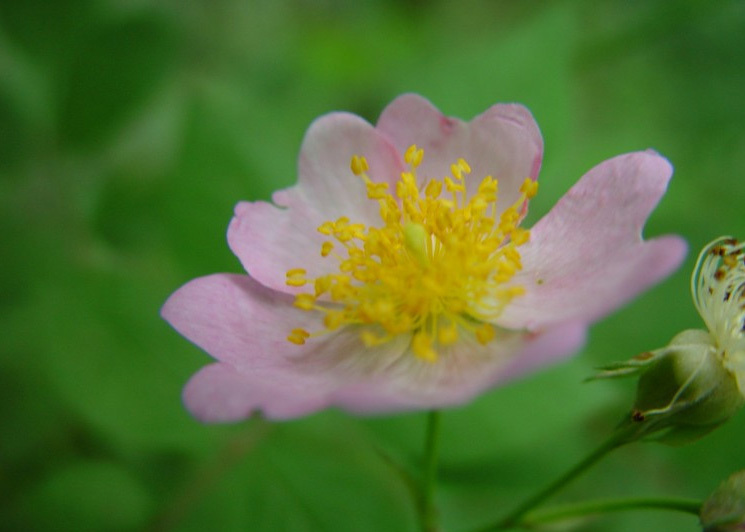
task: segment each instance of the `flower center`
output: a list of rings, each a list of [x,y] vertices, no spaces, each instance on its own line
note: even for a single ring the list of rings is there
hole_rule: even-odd
[[[331,332],[346,324],[360,326],[361,339],[368,346],[379,345],[403,334],[412,334],[411,349],[418,358],[433,362],[438,359],[438,348],[454,344],[464,331],[472,333],[483,345],[494,339],[496,332],[491,324],[513,298],[524,293],[523,286],[505,285],[522,266],[518,247],[529,240],[529,231],[518,227],[527,200],[537,193],[537,183],[526,177],[516,201],[499,214],[497,207],[498,182],[491,175],[484,178],[470,198],[463,178],[472,171],[463,158],[451,165],[451,176],[427,180],[418,188],[416,170],[423,158],[423,150],[413,145],[404,153],[408,171],[402,172],[392,194],[387,184],[370,180],[366,158],[355,155],[351,161],[351,172],[365,183],[368,198],[378,202],[381,227],[365,227],[344,217],[321,224],[317,231],[330,238],[321,246],[321,256],[338,261],[338,272],[307,280],[305,269],[298,268],[287,271],[287,284],[291,286],[313,285],[313,292],[296,295],[295,306],[304,310],[323,312],[325,329],[312,334],[304,329],[294,329],[288,337],[291,342],[302,345],[310,337]]]

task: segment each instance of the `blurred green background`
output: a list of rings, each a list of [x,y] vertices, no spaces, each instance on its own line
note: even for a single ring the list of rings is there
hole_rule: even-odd
[[[647,236],[678,232],[691,242],[691,254],[679,273],[593,329],[588,347],[573,360],[486,395],[444,415],[439,505],[445,530],[456,532],[495,519],[528,493],[558,474],[597,444],[631,404],[631,382],[581,383],[595,366],[663,345],[680,329],[700,326],[687,289],[696,249],[720,233],[745,237],[745,2],[740,0],[514,1],[446,1],[7,0],[0,3],[0,224],[2,267],[0,289],[0,529],[74,531],[414,531],[415,511],[402,482],[377,454],[379,448],[416,470],[420,458],[424,414],[359,419],[331,410],[295,422],[204,426],[191,419],[179,403],[182,384],[209,358],[177,335],[157,315],[168,294],[191,278],[219,271],[242,271],[225,244],[225,230],[237,200],[268,199],[272,190],[293,184],[298,147],[306,127],[317,115],[343,108],[372,120],[400,92],[419,91],[448,114],[468,119],[496,102],[518,101],[530,107],[542,129],[546,145],[541,191],[531,207],[534,222],[591,166],[618,153],[652,147],[669,157],[677,170],[669,191],[646,228]],[[595,496],[666,495],[703,498],[734,470],[744,468],[745,413],[706,438],[682,449],[638,444],[621,449],[555,499],[569,502]],[[641,511],[575,524],[581,531],[697,531],[695,517]]]

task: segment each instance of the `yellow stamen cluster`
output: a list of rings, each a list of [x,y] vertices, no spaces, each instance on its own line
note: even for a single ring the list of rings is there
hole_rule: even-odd
[[[451,175],[441,179],[417,180],[416,171],[423,158],[423,150],[411,145],[404,155],[409,171],[403,171],[392,193],[387,183],[374,182],[368,175],[369,166],[365,158],[356,155],[351,158],[351,172],[365,183],[368,198],[378,202],[382,227],[373,227],[352,223],[345,217],[323,223],[317,230],[330,238],[321,246],[321,255],[339,261],[338,272],[307,280],[305,270],[298,268],[287,271],[287,284],[294,287],[311,285],[314,291],[296,296],[295,306],[304,310],[323,312],[325,329],[311,334],[301,329],[293,330],[287,340],[302,345],[309,337],[329,332],[346,325],[360,326],[361,339],[369,346],[384,343],[401,334],[411,334],[411,350],[420,359],[435,362],[438,357],[438,348],[454,344],[463,332],[470,332],[482,345],[492,341],[497,334],[491,323],[512,299],[525,291],[521,286],[504,286],[522,266],[518,247],[529,240],[529,231],[518,227],[526,200],[537,194],[537,182],[526,179],[515,202],[500,213],[497,207],[498,181],[489,175],[483,178],[475,191],[467,189],[465,178],[472,170],[463,158],[451,166]]]

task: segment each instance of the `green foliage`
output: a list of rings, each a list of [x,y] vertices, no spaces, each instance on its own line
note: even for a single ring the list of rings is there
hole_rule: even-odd
[[[745,237],[743,220],[745,121],[745,12],[740,1],[653,1],[467,2],[208,1],[18,0],[0,3],[0,247],[3,251],[0,285],[0,495],[1,530],[295,531],[338,530],[414,530],[414,507],[404,483],[380,456],[379,449],[416,472],[424,433],[421,414],[359,420],[333,411],[272,427],[254,420],[234,427],[205,427],[190,419],[179,402],[184,381],[209,358],[179,337],[157,316],[160,305],[173,290],[194,276],[241,269],[223,239],[234,203],[242,199],[268,199],[272,190],[293,184],[298,145],[310,120],[329,110],[346,109],[374,121],[383,106],[400,92],[414,90],[430,98],[446,113],[468,118],[498,101],[522,101],[534,111],[547,143],[540,194],[532,205],[531,220],[537,220],[589,167],[616,153],[652,147],[669,157],[677,169],[670,188],[645,233],[681,232],[695,250],[720,233]],[[484,524],[568,466],[603,437],[633,398],[625,382],[580,383],[592,368],[664,344],[677,330],[698,325],[688,292],[691,259],[679,274],[593,329],[587,350],[571,361],[443,414],[442,485],[437,497],[447,531]],[[685,449],[626,448],[564,494],[567,500],[645,492],[701,497],[739,464],[745,422],[738,416],[706,439]],[[675,515],[617,515],[577,530],[697,530],[697,524]]]

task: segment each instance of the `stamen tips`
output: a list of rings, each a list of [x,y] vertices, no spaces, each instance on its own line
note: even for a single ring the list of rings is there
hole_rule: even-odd
[[[353,155],[350,163],[350,167],[354,175],[359,176],[363,174],[369,170],[369,166],[367,161],[364,156]]]
[[[432,347],[432,340],[427,333],[420,331],[413,335],[411,346],[412,350],[417,357],[425,361],[433,363],[437,361],[438,356],[436,351]]]
[[[411,165],[414,168],[418,167],[421,163],[423,156],[424,151],[413,144],[405,151],[404,158],[407,164]]]
[[[306,276],[306,270],[301,268],[296,268],[286,271],[286,284],[289,286],[300,287],[305,285],[307,281]]]
[[[485,345],[494,339],[496,335],[496,331],[492,325],[488,323],[483,323],[482,325],[475,329],[475,333],[478,340],[480,344]]]
[[[538,182],[533,180],[529,178],[526,178],[520,188],[520,192],[521,192],[525,195],[527,199],[531,199],[537,194],[538,188]]]
[[[305,340],[310,336],[310,333],[304,329],[296,328],[291,331],[287,338],[288,341],[297,345],[301,345],[305,344]]]

